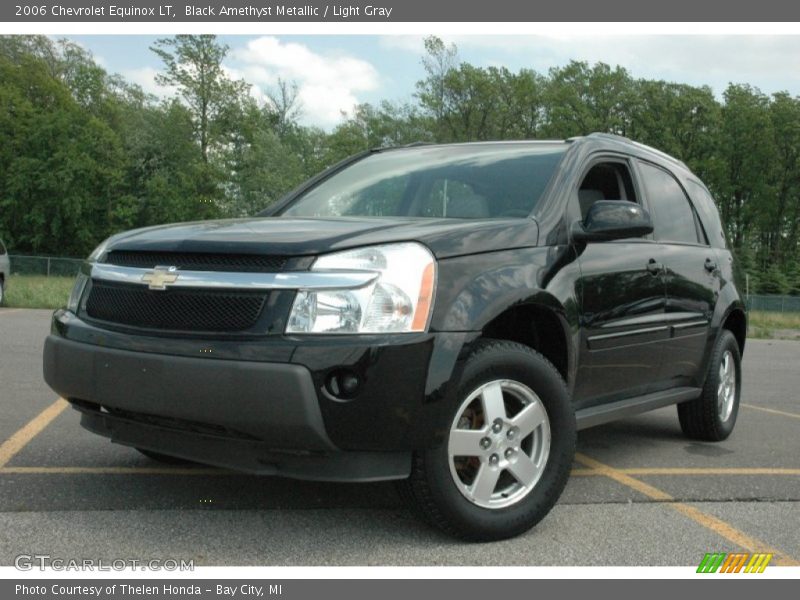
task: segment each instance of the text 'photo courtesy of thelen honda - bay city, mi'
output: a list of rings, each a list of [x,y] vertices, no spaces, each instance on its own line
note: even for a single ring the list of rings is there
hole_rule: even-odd
[[[81,413],[83,427],[163,461],[182,459],[255,473],[325,481],[397,481],[401,495],[422,519],[469,541],[503,539],[528,530],[548,513],[565,487],[575,452],[577,430],[675,403],[684,434],[699,440],[723,440],[732,432],[738,411],[747,320],[717,209],[706,187],[681,161],[616,135],[594,134],[571,140],[418,145],[365,152],[329,168],[254,218],[164,225],[118,234],[103,242],[86,260],[66,307],[55,312],[43,355],[46,382]]]

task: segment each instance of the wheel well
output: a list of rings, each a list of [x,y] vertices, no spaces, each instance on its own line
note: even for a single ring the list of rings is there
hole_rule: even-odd
[[[721,327],[731,331],[736,339],[739,347],[740,353],[743,353],[745,344],[747,329],[745,313],[739,309],[735,309],[729,313]]]
[[[743,310],[735,308],[727,316],[722,324],[722,328],[731,332],[739,345],[739,353],[744,355],[744,343],[747,336],[747,318],[745,315]]]
[[[567,343],[565,334],[559,318],[551,309],[537,305],[527,305],[509,309],[488,323],[481,332],[484,338],[500,339],[517,342],[533,348],[547,358],[556,368],[565,380],[568,381],[569,364]]]

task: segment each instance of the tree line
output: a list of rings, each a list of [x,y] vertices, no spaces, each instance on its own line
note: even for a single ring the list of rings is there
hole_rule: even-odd
[[[151,49],[163,63],[157,82],[175,93],[166,99],[147,94],[140,87],[103,69],[84,48],[70,41],[37,36],[2,36],[0,42],[0,234],[12,252],[84,256],[104,237],[121,230],[166,222],[252,215],[307,178],[352,153],[374,147],[418,142],[563,138],[602,131],[626,136],[679,157],[708,184],[718,204],[730,243],[750,277],[751,292],[800,294],[800,99],[784,92],[768,95],[747,84],[731,83],[718,98],[710,87],[634,78],[624,67],[573,61],[545,72],[476,66],[459,59],[457,48],[435,37],[426,38],[422,63],[424,75],[406,101],[358,105],[332,132],[301,124],[302,108],[295,83],[280,80],[261,104],[252,97],[248,82],[231,79],[222,67],[229,48],[211,35],[160,38]]]

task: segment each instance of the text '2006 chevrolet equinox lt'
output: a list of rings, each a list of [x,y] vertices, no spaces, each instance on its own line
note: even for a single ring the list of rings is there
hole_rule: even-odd
[[[354,481],[398,480],[401,494],[423,518],[450,533],[471,540],[502,539],[528,530],[548,513],[565,487],[575,451],[576,430],[676,403],[682,430],[693,439],[722,440],[732,432],[738,409],[746,320],[717,208],[706,187],[682,162],[616,135],[594,134],[565,141],[479,143],[406,147],[365,152],[324,171],[256,218],[165,225],[118,234],[105,241],[87,260],[65,309],[55,312],[44,352],[44,375],[49,385],[82,413],[83,427],[162,460],[175,457],[249,472],[315,480]]]

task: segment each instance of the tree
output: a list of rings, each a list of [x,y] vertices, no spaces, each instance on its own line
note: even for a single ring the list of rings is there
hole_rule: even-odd
[[[773,135],[768,109],[770,100],[757,89],[747,85],[731,85],[724,92],[725,103],[721,110],[722,119],[720,132],[719,157],[722,165],[715,184],[721,215],[726,226],[728,239],[736,249],[741,247],[747,238],[756,234],[753,228],[760,223],[760,216],[765,212],[764,205],[773,201],[772,176],[775,163],[775,146],[768,143],[753,143],[754,140],[770,140]],[[767,266],[762,252],[759,257],[760,265]]]
[[[457,48],[453,44],[447,45],[439,38],[435,36],[429,36],[424,39],[425,56],[424,54],[421,61],[427,75],[425,79],[417,83],[417,97],[424,108],[432,117],[436,125],[440,125],[445,113],[446,76],[456,67],[458,60]]]
[[[605,63],[598,63],[590,67],[587,62],[571,61],[568,65],[550,70],[548,87],[546,95],[550,122],[546,134],[558,137],[567,137],[586,134],[599,131],[627,136],[631,128],[631,110],[635,99],[633,81],[625,69],[618,66],[613,68]]]
[[[209,162],[209,148],[223,132],[219,132],[220,117],[240,102],[249,90],[249,85],[242,81],[234,81],[226,75],[222,62],[229,50],[228,46],[217,42],[215,35],[178,35],[173,38],[159,38],[151,48],[164,62],[165,72],[157,76],[157,82],[164,86],[175,86],[180,96],[192,112],[199,141],[203,161]]]
[[[275,88],[267,93],[268,98],[275,115],[277,132],[280,136],[284,136],[288,132],[289,128],[295,125],[302,114],[303,109],[302,104],[299,99],[299,89],[296,82],[288,82],[282,78],[278,78]]]

